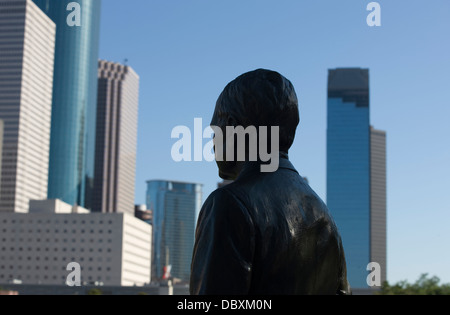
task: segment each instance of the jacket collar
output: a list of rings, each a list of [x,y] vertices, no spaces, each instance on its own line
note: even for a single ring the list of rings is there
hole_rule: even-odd
[[[236,180],[238,180],[246,177],[251,175],[251,173],[254,177],[255,173],[261,173],[261,169],[260,168],[261,164],[264,164],[261,162],[247,162],[243,167],[243,168],[238,177]],[[287,153],[282,152],[281,154],[280,152],[279,163],[279,168],[277,169],[287,169],[296,172],[298,175],[298,172],[290,161]]]

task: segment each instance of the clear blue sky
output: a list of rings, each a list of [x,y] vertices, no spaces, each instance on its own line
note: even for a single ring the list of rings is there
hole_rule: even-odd
[[[271,1],[265,0],[163,0],[103,0],[100,58],[122,63],[125,57],[141,78],[138,153],[137,160],[136,203],[145,203],[146,179],[170,179],[204,183],[204,198],[214,190],[219,180],[215,163],[200,162],[176,163],[171,160],[171,131],[175,126],[184,125],[193,128],[194,118],[203,118],[205,128],[209,124],[217,97],[228,82],[244,72],[258,68],[277,70],[293,82],[299,97],[301,113],[301,126],[290,154],[291,159],[301,174],[309,178],[311,186],[326,201],[326,99],[327,69],[339,67],[362,67],[370,69],[371,89],[371,122],[378,129],[387,130],[388,137],[388,279],[393,282],[405,279],[413,281],[425,271],[450,283],[450,122],[450,0],[415,0],[379,1],[382,9],[382,27],[370,28],[366,23],[368,0]]]

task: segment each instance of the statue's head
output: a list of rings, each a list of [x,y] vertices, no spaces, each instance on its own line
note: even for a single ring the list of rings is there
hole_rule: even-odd
[[[268,143],[270,149],[270,133],[271,127],[279,127],[279,152],[287,154],[294,141],[296,130],[300,120],[299,113],[297,95],[291,82],[279,73],[269,70],[259,69],[254,71],[243,74],[227,85],[219,97],[216,106],[210,126],[219,126],[225,136],[227,126],[234,127],[242,126],[244,128],[251,126],[255,126],[259,133],[260,127],[268,127],[269,138]],[[239,174],[246,161],[239,162],[235,155],[235,158],[231,160],[217,161],[220,177],[226,179],[235,179]],[[226,156],[227,144],[224,136],[223,147],[224,156]],[[248,151],[248,140],[246,150]]]

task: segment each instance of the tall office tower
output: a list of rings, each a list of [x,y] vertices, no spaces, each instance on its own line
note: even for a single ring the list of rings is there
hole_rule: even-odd
[[[154,243],[152,275],[157,279],[162,279],[165,266],[172,266],[171,275],[183,281],[189,281],[190,275],[190,269],[195,238],[195,232],[196,224],[202,201],[202,185],[200,184],[169,181],[153,180],[147,182],[147,208],[153,211],[153,241]]]
[[[132,68],[115,63],[99,60],[98,75],[97,130],[95,162],[95,175],[92,211],[96,212],[111,213],[124,212],[134,214],[135,175],[137,138],[138,110],[139,88],[139,78]]]
[[[49,151],[52,95],[55,40],[55,24],[30,0],[0,0],[0,118],[4,123],[3,146],[1,170],[0,205],[0,212],[16,212],[27,213],[30,199],[46,199],[47,191]]]
[[[369,69],[347,68],[330,70],[328,80],[328,119],[327,142],[327,203],[341,234],[346,255],[349,281],[353,288],[368,288],[367,277],[369,273],[366,269],[369,262],[378,262],[381,266],[381,271],[385,276],[386,264],[385,256],[386,250],[386,224],[385,220],[386,206],[385,144],[382,139],[381,132],[371,131],[370,122],[369,93]]]
[[[94,170],[95,142],[96,109],[97,97],[97,71],[100,17],[101,0],[77,0],[80,12],[67,4],[74,2],[70,0],[33,0],[37,5],[50,17],[57,26],[55,51],[55,61],[51,132],[48,190],[48,199],[60,199],[70,204],[75,204],[92,209],[92,193]],[[78,14],[82,26],[70,26],[68,21],[72,14]]]
[[[381,281],[383,282],[387,280],[387,208],[387,174],[386,151],[386,132],[372,128],[371,126],[371,214],[371,261],[380,263],[381,269]]]

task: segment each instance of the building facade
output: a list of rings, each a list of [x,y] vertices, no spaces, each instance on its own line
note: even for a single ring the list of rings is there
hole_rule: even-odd
[[[68,263],[77,262],[81,268],[81,281],[83,285],[98,283],[108,286],[141,286],[150,283],[151,273],[151,226],[128,214],[86,214],[68,213],[68,214],[45,212],[39,210],[35,214],[31,208],[29,214],[0,214],[0,283],[5,284],[18,281],[25,285],[65,285],[67,278],[72,270],[67,270]]]
[[[153,261],[153,274],[155,279],[162,279],[164,272],[164,266],[172,266],[171,273],[172,277],[180,279],[183,281],[189,281],[190,275],[190,269],[195,238],[195,230],[198,216],[201,208],[202,196],[202,184],[186,183],[173,181],[153,180],[147,182],[147,208],[153,212],[153,238],[154,242]]]
[[[54,85],[53,89],[49,172],[48,185],[48,199],[60,199],[72,205],[76,204],[92,209],[92,194],[94,170],[96,112],[97,94],[97,70],[100,22],[101,0],[81,0],[75,1],[80,4],[81,26],[70,26],[67,21],[69,15],[68,4],[74,1],[66,0],[33,0],[44,11],[57,26],[56,35],[54,78]]]
[[[387,281],[387,160],[387,155],[386,148],[387,144],[385,131],[377,130],[371,127],[371,214],[371,238],[371,261],[380,263],[381,269],[381,282]]]
[[[96,136],[95,171],[92,211],[105,213],[120,212],[134,213],[135,178],[136,166],[137,135],[139,90],[139,78],[132,68],[115,63],[104,61],[99,61],[98,68],[98,91]]]
[[[369,69],[347,68],[330,70],[328,80],[328,118],[327,141],[327,203],[341,234],[347,261],[349,283],[355,288],[367,288],[367,265],[371,262],[379,262],[385,275],[386,261],[377,261],[386,251],[386,228],[381,219],[381,212],[386,212],[386,198],[381,196],[381,190],[386,187],[386,177],[381,175],[383,169],[377,165],[384,164],[380,159],[386,158],[382,156],[381,140],[377,145],[378,152],[372,152],[372,134],[370,124],[369,89]],[[373,191],[373,179],[376,179],[377,192]],[[377,242],[377,250],[373,245]]]
[[[12,212],[27,213],[30,199],[47,199],[47,191],[52,97],[54,62],[55,40],[56,26],[31,0],[0,0],[0,118],[4,124],[2,144],[0,199],[0,212]]]

